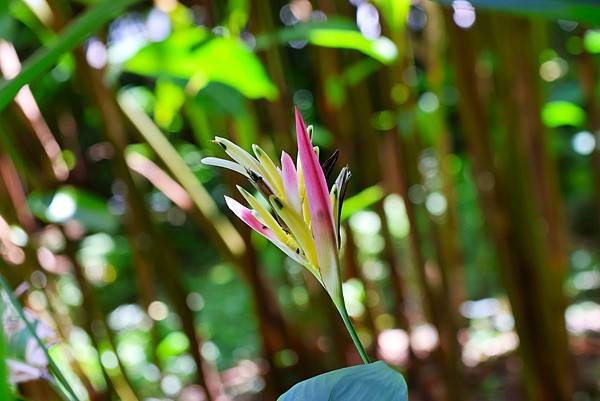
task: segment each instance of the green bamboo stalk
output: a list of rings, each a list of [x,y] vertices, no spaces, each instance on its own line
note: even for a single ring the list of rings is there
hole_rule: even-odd
[[[238,260],[245,250],[244,241],[233,225],[220,213],[213,199],[191,171],[177,151],[150,118],[140,107],[132,96],[126,93],[118,95],[118,103],[127,117],[157,154],[165,165],[191,197],[195,205],[206,219],[206,223],[214,228],[219,235],[213,235],[214,242],[220,246],[231,259]],[[210,235],[213,230],[207,230]]]

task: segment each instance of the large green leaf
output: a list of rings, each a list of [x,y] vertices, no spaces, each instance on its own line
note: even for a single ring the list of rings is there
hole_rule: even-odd
[[[489,9],[527,16],[536,16],[554,19],[564,19],[582,22],[594,26],[600,25],[600,7],[598,1],[594,0],[470,0],[470,3],[476,8]],[[441,3],[449,5],[452,4],[452,0],[437,0]]]
[[[102,0],[79,17],[48,45],[40,49],[25,62],[21,73],[11,80],[0,80],[0,112],[12,101],[20,89],[49,70],[63,54],[68,52],[88,37],[110,19],[120,14],[129,6],[140,0]]]
[[[389,64],[398,57],[398,50],[392,41],[385,37],[374,39],[367,38],[358,31],[353,23],[347,20],[338,18],[333,18],[330,20],[324,21],[310,22],[298,24],[293,27],[283,29],[272,35],[262,35],[257,38],[256,49],[260,50],[275,44],[285,44],[291,41],[305,40],[314,45],[326,47],[351,49],[359,51],[385,64]]]
[[[218,82],[231,86],[248,98],[263,98],[274,99],[277,95],[277,89],[268,77],[262,65],[254,53],[249,49],[238,38],[212,37],[205,29],[195,27],[176,32],[164,41],[149,44],[143,48],[125,64],[125,69],[137,74],[155,77],[167,77],[189,81],[191,87],[197,90],[204,88],[209,82]]]
[[[320,375],[297,384],[280,397],[278,401],[387,401],[404,401],[408,399],[407,385],[402,375],[381,361],[365,365],[360,365],[337,370]]]

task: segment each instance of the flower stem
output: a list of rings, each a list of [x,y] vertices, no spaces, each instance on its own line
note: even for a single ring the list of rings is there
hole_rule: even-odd
[[[351,337],[356,348],[364,364],[370,364],[369,358],[355,330],[348,314],[343,297],[341,301],[337,303],[337,307],[346,328]]]

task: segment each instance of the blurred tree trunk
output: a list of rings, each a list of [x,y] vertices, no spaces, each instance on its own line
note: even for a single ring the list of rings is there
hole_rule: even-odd
[[[503,35],[498,49],[501,60],[498,78],[500,105],[504,113],[502,121],[509,127],[499,140],[502,149],[495,154],[489,141],[491,133],[479,88],[475,83],[477,58],[473,43],[474,32],[465,31],[455,25],[448,10],[446,18],[460,99],[459,110],[482,206],[491,236],[495,242],[501,275],[511,304],[520,341],[520,353],[524,363],[523,370],[528,400],[565,401],[571,398],[572,368],[569,357],[564,315],[565,298],[562,292],[562,278],[564,271],[564,248],[561,237],[564,233],[560,217],[561,210],[551,158],[547,153],[540,121],[539,99],[530,98],[538,95],[535,54],[532,50],[531,26],[524,20],[499,16],[493,23],[495,34]],[[536,196],[530,197],[531,188],[536,188]]]

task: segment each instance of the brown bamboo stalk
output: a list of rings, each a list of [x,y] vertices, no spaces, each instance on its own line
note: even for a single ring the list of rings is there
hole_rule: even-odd
[[[433,142],[433,147],[436,151],[436,155],[439,161],[439,173],[442,181],[441,190],[447,201],[447,210],[441,218],[441,222],[433,222],[439,226],[441,241],[438,247],[440,251],[440,261],[445,267],[448,283],[447,287],[453,289],[448,295],[452,304],[452,309],[456,312],[466,297],[464,281],[464,273],[462,269],[462,252],[458,242],[459,237],[457,196],[454,189],[455,185],[454,178],[449,171],[448,158],[452,153],[452,140],[447,124],[447,110],[443,101],[439,101],[438,109],[433,114],[440,132],[436,133]],[[445,74],[443,58],[446,46],[443,28],[443,15],[439,6],[431,2],[425,3],[428,16],[428,23],[426,27],[423,43],[421,44],[422,58],[424,59],[428,86],[438,99],[443,100],[443,89]],[[458,316],[454,316],[457,321]]]
[[[397,191],[403,197],[410,227],[409,245],[422,297],[425,314],[430,322],[436,327],[440,341],[436,354],[438,360],[448,400],[460,400],[464,398],[463,389],[462,364],[460,357],[460,347],[458,343],[455,316],[456,311],[452,309],[451,301],[452,297],[445,266],[440,264],[439,256],[443,254],[440,241],[434,241],[434,247],[438,256],[437,263],[428,262],[423,252],[423,228],[427,229],[434,237],[437,235],[435,227],[430,224],[426,227],[420,224],[420,210],[412,203],[408,195],[410,186],[421,183],[417,169],[418,157],[422,148],[416,126],[397,127],[398,133],[393,131],[386,133],[387,139],[397,152],[394,156],[399,165],[398,182],[396,183]],[[409,92],[408,100],[399,105],[394,105],[390,98],[390,94],[385,94],[383,101],[387,109],[398,110],[402,116],[411,116],[416,105],[416,95],[413,89],[402,82],[401,78],[407,69],[414,66],[414,58],[411,44],[403,32],[389,32],[390,36],[398,48],[403,50],[401,58],[384,73],[380,74],[380,84],[390,88],[396,85],[404,85]]]
[[[529,400],[568,400],[570,382],[565,337],[560,334],[564,329],[563,318],[556,320],[556,312],[548,309],[554,309],[561,301],[561,288],[556,286],[557,279],[546,276],[555,274],[545,268],[544,238],[540,238],[539,223],[542,216],[529,193],[529,181],[535,176],[525,151],[529,133],[521,133],[519,137],[503,138],[498,167],[491,162],[494,158],[489,139],[490,130],[479,87],[474,85],[476,54],[473,44],[474,33],[462,30],[453,23],[451,13],[447,11],[445,17],[450,40],[450,46],[457,75],[456,81],[460,94],[459,108],[469,153],[471,157],[480,200],[491,235],[495,242],[501,276],[511,304],[520,341],[520,354],[524,364],[523,373]],[[516,36],[506,43],[517,47],[516,53],[523,57],[523,45],[519,42],[528,41],[527,37]],[[507,29],[524,34],[523,27],[506,20],[497,23]],[[513,84],[518,85],[521,78],[505,76],[501,78],[507,89]],[[513,88],[514,96],[523,96],[523,87]],[[519,130],[518,116],[510,115],[516,122],[506,121]],[[531,112],[526,118],[537,118],[539,110]],[[532,128],[521,121],[524,127]],[[508,74],[507,70],[499,74]]]
[[[531,172],[522,175],[525,186],[521,197],[532,200],[530,206],[520,200],[513,204],[531,217],[531,234],[524,233],[523,241],[531,242],[532,236],[539,232],[539,255],[534,255],[537,266],[535,273],[540,290],[540,295],[537,313],[541,320],[539,327],[546,327],[546,336],[550,347],[555,350],[552,361],[543,359],[548,356],[540,348],[538,358],[544,370],[552,369],[545,380],[554,383],[555,387],[548,392],[556,394],[543,396],[558,399],[570,399],[573,382],[573,363],[569,354],[564,313],[567,302],[562,290],[567,265],[566,236],[563,214],[564,209],[558,188],[557,170],[548,148],[547,135],[541,123],[541,104],[537,57],[540,41],[532,22],[523,19],[498,17],[492,24],[493,31],[504,35],[516,44],[508,48],[505,41],[495,43],[501,58],[498,73],[498,89],[501,113],[503,110],[507,124],[507,149],[521,159],[521,164]],[[512,164],[512,157],[506,166],[508,177],[518,164]],[[514,89],[510,92],[501,90],[509,87]],[[530,188],[534,189],[534,197],[530,196]],[[516,60],[507,63],[510,56]],[[526,231],[521,226],[520,233]]]
[[[291,113],[292,105],[290,101],[291,95],[285,75],[286,66],[285,63],[286,59],[282,55],[279,46],[275,45],[267,48],[265,51],[258,54],[266,68],[269,77],[273,80],[279,91],[279,95],[277,99],[267,104],[262,103],[263,108],[267,109],[268,116],[271,123],[270,126],[274,132],[274,138],[279,148],[291,149],[293,142],[290,137],[289,132],[291,125]],[[250,29],[257,35],[274,33],[277,28],[274,23],[274,13],[278,14],[278,8],[272,6],[268,0],[260,0],[251,8],[252,14],[250,20]]]
[[[54,136],[44,118],[28,85],[25,85],[18,93],[14,100],[20,115],[41,146],[53,172],[56,179],[60,181],[64,181],[68,177],[69,171],[62,155],[60,146]],[[13,44],[4,40],[0,40],[0,71],[7,80],[15,77],[21,71],[21,64]]]

